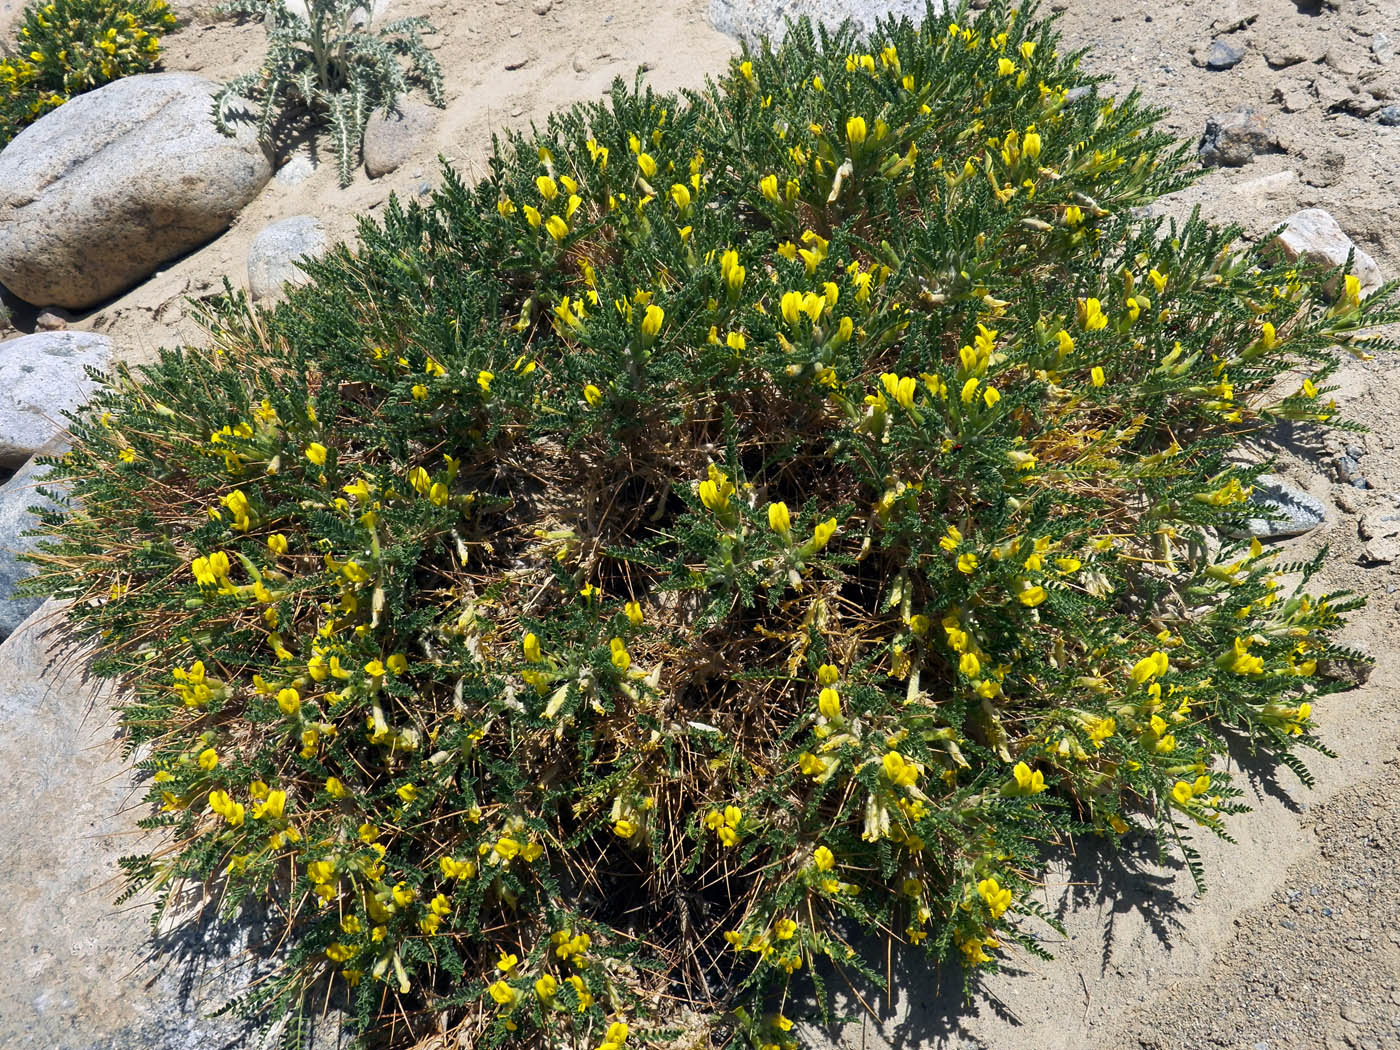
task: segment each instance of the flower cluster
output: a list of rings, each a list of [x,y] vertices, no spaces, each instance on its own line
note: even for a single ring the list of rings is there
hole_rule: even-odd
[[[313,280],[270,314],[231,299],[209,308],[209,347],[173,351],[100,393],[54,473],[74,493],[69,517],[49,516],[36,586],[70,598],[69,631],[93,644],[92,671],[122,681],[121,712],[173,849],[126,861],[134,885],[170,889],[189,879],[277,900],[289,947],[280,972],[241,1001],[276,1022],[323,998],[306,990],[327,977],[346,994],[358,1031],[384,1046],[445,1034],[463,1044],[623,1049],[727,1015],[754,1046],[785,1048],[823,965],[876,974],[847,951],[851,929],[887,932],[907,951],[990,968],[1055,924],[1034,901],[1042,844],[1079,834],[1213,833],[1244,806],[1221,757],[1243,736],[1259,758],[1302,771],[1314,704],[1342,685],[1322,676],[1351,597],[1306,592],[1320,561],[1294,566],[1244,533],[1256,474],[1230,455],[1245,435],[1278,421],[1327,422],[1334,354],[1398,315],[1394,288],[1363,301],[1351,282],[1277,263],[1199,220],[1168,229],[1139,206],[1187,182],[1186,157],[1152,129],[1153,111],[1098,97],[1047,26],[996,2],[965,25],[946,15],[823,40],[799,22],[779,49],[739,56],[713,91],[688,99],[616,87],[609,103],[561,113],[537,139],[506,138],[474,188],[451,173],[428,207],[391,205],[354,248],[308,266]]]

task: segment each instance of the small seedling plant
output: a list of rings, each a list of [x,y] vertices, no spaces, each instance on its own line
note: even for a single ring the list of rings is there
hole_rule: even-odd
[[[259,137],[269,144],[288,126],[325,124],[329,129],[341,186],[349,185],[358,161],[367,122],[376,109],[389,113],[416,83],[422,86],[435,106],[445,105],[441,68],[421,38],[437,30],[423,18],[403,18],[375,27],[373,0],[306,0],[304,13],[290,11],[283,0],[230,0],[220,8],[228,14],[264,18],[269,46],[260,69],[236,77],[221,88],[214,98],[214,124],[227,135],[235,132],[228,119],[232,102],[242,96],[257,105]]]
[[[1036,897],[1047,851],[1082,837],[1148,833],[1203,875],[1192,840],[1246,809],[1225,756],[1239,746],[1308,780],[1314,705],[1343,685],[1320,674],[1355,597],[1309,590],[1324,556],[1293,564],[1246,531],[1259,515],[1243,443],[1275,423],[1341,426],[1328,383],[1339,358],[1400,314],[1394,285],[1363,300],[1357,278],[1288,266],[1208,222],[1143,217],[1143,205],[1190,182],[1193,165],[1137,97],[1103,98],[1047,22],[999,4],[882,26],[867,40],[796,23],[780,48],[745,52],[701,91],[674,96],[616,84],[609,101],[561,112],[533,137],[505,136],[476,186],[450,172],[428,204],[391,204],[272,313],[230,297],[207,313],[208,343],[119,374],[74,423],[75,446],[52,470],[72,494],[67,516],[49,515],[37,587],[67,598],[70,637],[91,646],[90,669],[121,684],[120,713],[166,847],[123,861],[133,889],[169,894],[196,879],[231,911],[250,896],[272,902],[285,927],[280,971],[236,1000],[298,1043],[304,1020],[332,996],[373,1046],[404,1046],[445,1033],[459,1045],[580,1048],[696,1043],[721,1021],[745,1047],[792,1048],[800,1016],[821,1014],[833,972],[878,984],[889,951],[978,973],[1030,952],[1056,923]]]

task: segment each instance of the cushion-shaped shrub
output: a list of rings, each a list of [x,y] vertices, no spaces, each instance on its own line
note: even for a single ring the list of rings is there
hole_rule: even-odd
[[[448,179],[428,206],[392,204],[272,314],[230,298],[207,316],[208,347],[167,351],[156,366],[119,374],[75,427],[76,447],[54,467],[74,496],[70,517],[51,520],[40,585],[68,598],[72,637],[92,643],[91,669],[122,684],[122,718],[169,847],[126,862],[134,889],[203,880],[231,910],[249,894],[271,900],[286,924],[284,968],[242,1000],[277,1023],[343,995],[364,1030],[394,1044],[444,1029],[467,1045],[622,1046],[728,1018],[755,1047],[789,1045],[796,1005],[832,965],[878,975],[850,946],[865,931],[970,969],[992,967],[1055,923],[1033,896],[1048,845],[1143,827],[1200,869],[1188,837],[1245,808],[1222,756],[1237,743],[1306,777],[1298,748],[1317,748],[1309,706],[1340,686],[1316,673],[1353,598],[1299,590],[1323,562],[1287,566],[1261,544],[1233,539],[1253,515],[1247,436],[1280,421],[1334,423],[1327,385],[1337,350],[1397,313],[1393,287],[1363,303],[1354,277],[1324,302],[1318,274],[1276,265],[1229,230],[1143,217],[1140,206],[1190,181],[1186,151],[1170,145],[1138,98],[1101,99],[1047,24],[999,6],[883,28],[868,42],[798,24],[779,50],[740,56],[719,82],[682,97],[625,89],[500,143],[481,184]]]

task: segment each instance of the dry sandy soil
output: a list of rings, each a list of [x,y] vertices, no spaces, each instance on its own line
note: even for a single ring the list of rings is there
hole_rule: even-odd
[[[1287,544],[1299,556],[1329,543],[1335,556],[1324,585],[1364,592],[1371,605],[1355,618],[1350,637],[1377,654],[1369,684],[1332,700],[1316,713],[1324,739],[1341,757],[1314,761],[1318,788],[1309,792],[1286,779],[1253,777],[1256,812],[1234,823],[1239,847],[1200,841],[1212,890],[1197,899],[1182,868],[1158,865],[1146,843],[1111,856],[1093,853],[1062,857],[1045,888],[1045,902],[1065,920],[1070,936],[1049,942],[1055,962],[1029,960],[985,983],[990,998],[971,1006],[924,975],[909,975],[883,1021],[854,1026],[836,1036],[844,1047],[1222,1048],[1400,1048],[1400,703],[1400,618],[1396,598],[1400,564],[1360,565],[1359,515],[1396,512],[1400,489],[1400,414],[1394,412],[1400,360],[1344,363],[1337,400],[1370,431],[1285,447],[1283,472],[1329,506],[1328,524]],[[1162,123],[1181,138],[1198,139],[1207,117],[1249,103],[1269,120],[1280,146],[1241,169],[1219,169],[1158,209],[1179,216],[1195,206],[1257,238],[1300,207],[1325,207],[1392,280],[1400,275],[1400,129],[1380,125],[1373,111],[1400,98],[1400,0],[1058,0],[1068,46],[1092,48],[1086,67],[1109,75],[1116,94],[1136,88],[1167,110]],[[215,291],[225,274],[241,286],[251,239],[271,220],[313,213],[338,237],[352,237],[357,214],[374,214],[392,192],[411,197],[436,183],[439,153],[470,176],[479,173],[493,131],[541,120],[553,109],[602,95],[615,75],[629,79],[644,61],[657,89],[697,86],[735,51],[735,42],[709,28],[704,0],[400,0],[394,13],[427,15],[443,32],[431,43],[446,72],[448,105],[416,159],[378,182],[359,174],[347,190],[337,188],[331,163],[294,186],[275,179],[222,238],[170,265],[137,289],[73,322],[112,334],[126,359],[145,359],[158,347],[200,337],[181,301]],[[246,68],[262,45],[262,30],[187,7],[186,22],[170,39],[164,66],[224,79]],[[1216,38],[1245,50],[1241,63],[1221,72],[1196,65]],[[1366,488],[1339,479],[1337,455],[1349,447],[1353,460]]]

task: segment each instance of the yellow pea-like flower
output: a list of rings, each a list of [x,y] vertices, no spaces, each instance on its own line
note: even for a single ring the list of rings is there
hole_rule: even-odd
[[[858,149],[866,142],[868,131],[866,122],[862,116],[853,116],[846,121],[846,134],[848,142],[853,149]]]

